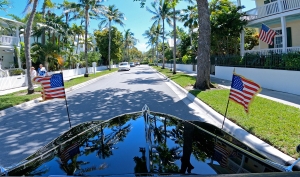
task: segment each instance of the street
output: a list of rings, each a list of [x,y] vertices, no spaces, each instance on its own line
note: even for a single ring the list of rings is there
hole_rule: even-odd
[[[188,120],[202,120],[189,105],[190,104],[186,99],[179,96],[168,86],[168,80],[163,78],[148,66],[143,65],[132,68],[128,71],[116,72],[91,84],[76,90],[67,93],[67,98],[72,127],[83,122],[95,120],[106,120],[115,116],[126,113],[141,111],[143,106],[147,104],[151,111],[160,112],[171,114],[180,118]],[[54,99],[50,101],[42,102],[37,105],[29,109],[23,110],[13,115],[0,118],[0,140],[1,144],[0,161],[0,166],[7,167],[22,160],[57,137],[61,134],[69,129],[69,123],[65,104],[65,100]]]

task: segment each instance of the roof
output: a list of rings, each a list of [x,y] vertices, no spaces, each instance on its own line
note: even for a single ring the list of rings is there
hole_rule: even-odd
[[[0,17],[0,22],[1,26],[6,27],[14,26],[18,27],[26,25],[25,24],[21,22],[15,20],[9,19],[2,17]]]

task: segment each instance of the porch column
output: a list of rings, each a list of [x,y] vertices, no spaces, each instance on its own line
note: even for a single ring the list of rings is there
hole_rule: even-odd
[[[244,40],[245,34],[244,30],[242,30],[240,36],[240,54],[243,58],[244,54],[244,45],[245,41]]]
[[[244,55],[244,41],[245,33],[243,29],[240,34],[240,56],[243,57]],[[241,0],[237,0],[237,6],[243,6],[241,4]],[[239,12],[242,13],[242,9],[240,9]]]
[[[285,53],[287,52],[287,34],[286,25],[286,21],[285,17],[281,17],[281,21],[282,33],[282,52]]]
[[[281,5],[281,0],[277,0],[278,8],[279,12],[282,12],[283,10],[282,3]]]
[[[23,68],[21,67],[20,54],[20,48],[19,33],[19,26],[16,26],[16,40],[17,38],[16,42],[16,44],[17,42],[16,47],[18,50],[16,51],[17,53],[15,57],[17,57],[18,65],[19,68]]]

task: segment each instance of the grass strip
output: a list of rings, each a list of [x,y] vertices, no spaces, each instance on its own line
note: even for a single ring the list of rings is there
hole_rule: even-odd
[[[249,114],[246,114],[242,106],[236,103],[230,101],[227,114],[227,118],[234,122],[242,128],[266,142],[285,153],[295,158],[299,156],[296,151],[296,147],[300,142],[300,122],[299,124],[300,116],[300,109],[290,106],[281,103],[257,96],[256,96],[250,106]],[[219,113],[224,115],[230,90],[228,89],[213,89],[204,91],[198,90],[190,90],[189,92]],[[159,67],[152,67],[163,74],[184,88],[192,85],[196,82],[196,78],[182,73],[178,73],[174,75],[172,73],[169,69],[162,69]]]
[[[28,95],[27,92],[27,90],[23,90],[8,94],[4,95],[0,95],[0,110],[3,110],[31,100],[37,99],[37,98],[41,97],[40,91],[41,93],[41,87],[39,87],[34,89],[36,93]],[[117,71],[117,68],[112,68],[111,71],[107,70],[102,71],[94,74],[89,74],[89,77],[83,77],[85,76],[74,78],[72,79],[64,82],[65,88],[69,88],[71,87],[90,80],[107,74]]]

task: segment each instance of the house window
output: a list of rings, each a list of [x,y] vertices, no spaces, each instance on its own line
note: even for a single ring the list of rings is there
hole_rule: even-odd
[[[277,34],[275,35],[274,40],[274,48],[282,48],[283,47],[282,42],[282,31],[280,28],[279,30],[275,30]]]

